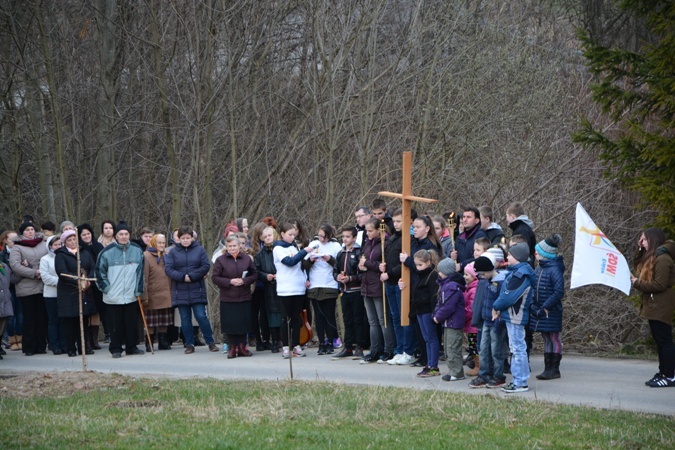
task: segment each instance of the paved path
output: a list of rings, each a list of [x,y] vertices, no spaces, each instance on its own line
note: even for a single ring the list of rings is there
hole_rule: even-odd
[[[406,366],[390,366],[386,364],[360,364],[356,361],[332,361],[329,356],[318,356],[315,349],[308,349],[306,357],[292,359],[295,379],[310,381],[314,380],[366,385],[391,386],[503,397],[515,397],[617,410],[641,411],[675,416],[675,388],[648,388],[644,384],[656,371],[657,363],[653,361],[611,359],[571,356],[564,356],[561,365],[562,379],[541,382],[532,376],[530,380],[530,391],[522,394],[504,394],[501,390],[469,389],[467,380],[455,382],[444,382],[439,377],[420,379],[415,376],[420,369]],[[181,345],[174,345],[171,350],[113,360],[105,347],[87,358],[89,370],[107,373],[177,377],[183,378],[196,376],[223,379],[258,379],[285,380],[289,378],[289,362],[270,352],[254,352],[254,357],[229,360],[221,353],[210,353],[206,347],[198,347],[193,355],[184,355]],[[0,364],[0,376],[19,371],[79,371],[82,366],[80,357],[70,358],[66,356],[38,355],[27,357],[18,352],[9,351]],[[543,371],[543,356],[535,355],[532,361],[533,375]],[[447,367],[441,366],[441,373],[447,373]]]

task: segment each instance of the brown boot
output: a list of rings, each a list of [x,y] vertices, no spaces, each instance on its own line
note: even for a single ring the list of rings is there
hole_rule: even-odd
[[[22,335],[17,335],[15,336],[19,351],[20,350],[22,350]]]
[[[20,350],[20,348],[18,344],[17,337],[14,335],[10,336],[9,335],[10,349],[12,351],[16,351]]]
[[[239,343],[237,348],[238,356],[247,357],[253,356],[253,354],[247,348],[245,343]]]
[[[234,345],[230,345],[228,353],[227,358],[230,359],[236,358],[237,354],[237,347],[234,346]]]
[[[479,357],[478,355],[474,355],[474,367],[473,369],[465,370],[465,375],[468,376],[477,376],[480,368]]]

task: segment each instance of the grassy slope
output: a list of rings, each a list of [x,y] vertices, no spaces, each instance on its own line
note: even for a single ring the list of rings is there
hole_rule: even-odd
[[[502,398],[389,388],[359,387],[325,383],[279,382],[228,382],[213,380],[168,380],[130,379],[125,385],[55,398],[10,399],[0,397],[0,413],[5,421],[0,433],[0,445],[3,449],[33,447],[64,448],[269,448],[484,448],[668,448],[675,440],[675,418],[523,401],[516,398]]]

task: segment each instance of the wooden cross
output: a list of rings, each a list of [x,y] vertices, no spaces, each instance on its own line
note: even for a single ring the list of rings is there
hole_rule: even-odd
[[[383,196],[397,198],[402,200],[402,250],[406,252],[411,252],[411,238],[410,234],[411,216],[411,205],[412,201],[428,203],[436,203],[438,200],[414,196],[412,194],[412,153],[408,151],[403,153],[402,178],[402,184],[403,188],[401,194],[385,191],[378,192],[378,194]],[[410,296],[410,269],[402,264],[402,271],[401,278],[407,287],[401,292],[401,326],[409,326]]]

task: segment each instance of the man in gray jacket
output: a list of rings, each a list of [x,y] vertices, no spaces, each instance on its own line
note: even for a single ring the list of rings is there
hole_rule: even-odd
[[[109,348],[113,358],[118,358],[122,357],[123,345],[127,355],[138,355],[146,353],[136,347],[139,341],[138,331],[139,325],[139,306],[136,299],[143,291],[144,256],[139,245],[130,241],[130,231],[128,225],[123,221],[116,227],[115,243],[108,246],[98,255],[96,267],[97,285],[103,294],[103,300],[107,307],[112,327],[111,340]]]

